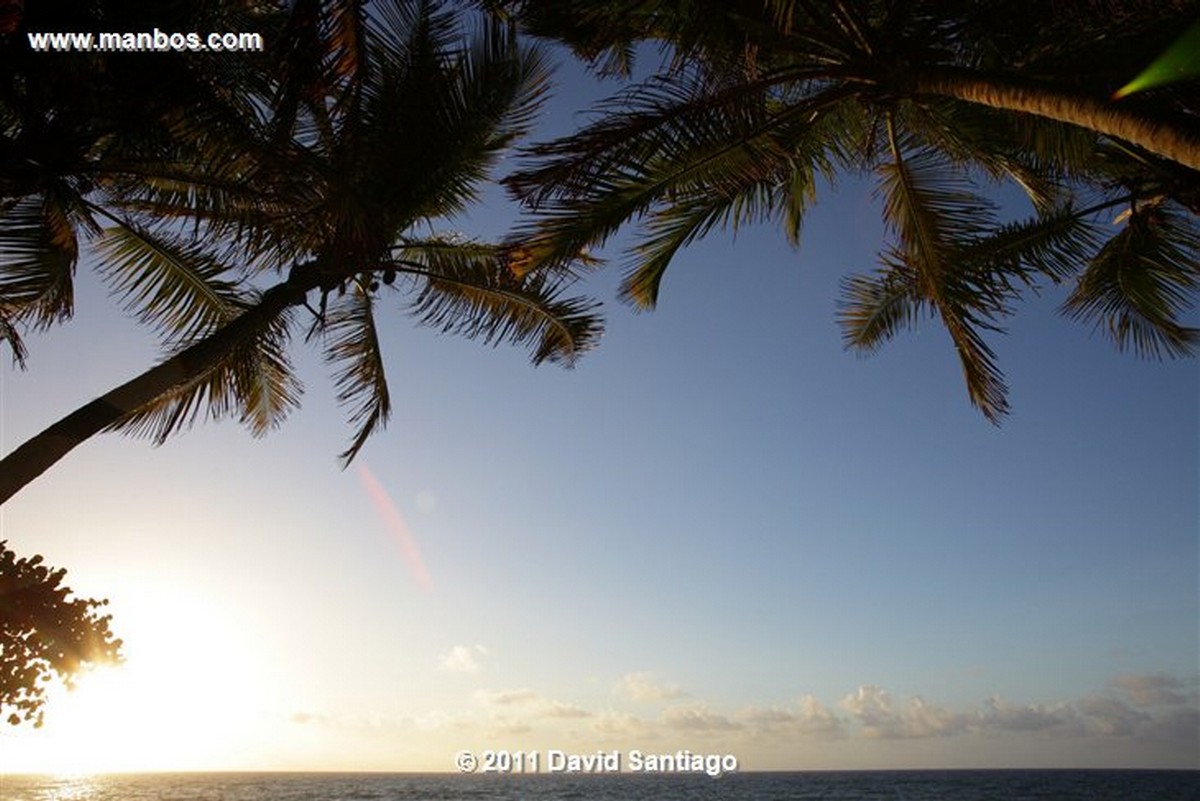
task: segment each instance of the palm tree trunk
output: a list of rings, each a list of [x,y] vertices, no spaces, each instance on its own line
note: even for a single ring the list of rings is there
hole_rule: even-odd
[[[916,93],[945,96],[1002,110],[1028,113],[1081,127],[1126,142],[1200,172],[1200,129],[1179,122],[1151,118],[1130,107],[1084,95],[1069,93],[1017,81],[1005,76],[981,75],[974,71],[948,68],[937,68],[916,71],[911,87]]]
[[[300,302],[304,296],[295,288],[284,282],[265,292],[260,302],[203,340],[76,410],[31,438],[0,460],[0,504],[4,503],[28,483],[43,473],[74,448],[92,436],[108,428],[129,413],[153,401],[168,390],[204,375],[235,347],[261,331],[290,306]]]

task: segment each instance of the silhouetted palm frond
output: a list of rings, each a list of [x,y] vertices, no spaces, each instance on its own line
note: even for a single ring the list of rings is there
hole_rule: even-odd
[[[1140,355],[1158,358],[1193,355],[1200,340],[1200,329],[1182,325],[1181,317],[1194,306],[1194,299],[1200,284],[1200,237],[1195,218],[1166,203],[1140,205],[1127,218],[1124,229],[1109,240],[1082,273],[1074,290],[1063,306],[1063,311],[1074,319],[1091,322],[1113,340],[1119,349],[1131,347]]]
[[[351,406],[350,421],[357,429],[350,445],[339,457],[345,465],[350,463],[371,435],[385,426],[390,414],[390,399],[383,358],[373,313],[375,301],[370,292],[357,287],[330,306],[324,328],[326,361],[335,368],[334,380],[338,403]]]
[[[598,343],[602,330],[600,318],[594,313],[598,305],[586,299],[563,297],[564,282],[547,271],[522,272],[514,263],[519,247],[439,240],[409,241],[393,250],[391,263],[397,271],[415,279],[412,312],[422,324],[495,344],[506,342],[530,348],[535,365],[547,360],[569,366]]]
[[[189,428],[198,420],[233,417],[248,427],[254,435],[261,436],[280,424],[291,410],[298,406],[302,388],[293,373],[287,351],[291,314],[285,311],[235,346],[221,352],[214,363],[195,375],[184,374],[171,391],[156,396],[137,408],[119,410],[121,418],[108,427],[133,436],[148,437],[159,445],[174,434]],[[181,350],[194,343],[181,343]]]

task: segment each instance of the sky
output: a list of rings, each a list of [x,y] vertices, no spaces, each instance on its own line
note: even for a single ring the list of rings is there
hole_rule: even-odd
[[[578,288],[604,301],[606,336],[573,370],[531,366],[526,353],[418,329],[395,302],[382,328],[395,416],[346,471],[335,459],[352,434],[318,355],[298,341],[292,348],[306,399],[283,427],[258,440],[233,422],[205,423],[161,446],[108,433],[85,444],[0,508],[0,534],[19,555],[44,554],[80,597],[106,597],[126,662],[86,674],[73,692],[54,691],[43,729],[0,729],[0,772],[148,770],[453,770],[457,752],[674,753],[733,754],[742,770],[1015,767],[1200,767],[1200,378],[1195,360],[1155,363],[1117,352],[1101,335],[1055,314],[1064,290],[1051,288],[1028,301],[994,343],[1011,387],[1012,415],[996,428],[970,406],[948,335],[929,321],[865,359],[844,350],[835,318],[838,280],[872,268],[884,238],[869,176],[823,192],[796,250],[768,226],[714,233],[676,257],[655,312],[636,314],[616,301],[621,237],[605,253],[614,263]],[[151,335],[124,316],[83,261],[74,321],[31,339],[28,370],[0,365],[0,453],[152,363],[158,351]],[[540,130],[555,133],[583,120],[578,112],[611,90],[566,64]],[[513,213],[497,190],[455,226],[480,237],[500,234]]]

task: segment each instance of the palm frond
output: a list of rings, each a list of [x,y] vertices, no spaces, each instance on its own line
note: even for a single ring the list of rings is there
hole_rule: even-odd
[[[25,320],[39,330],[71,317],[73,311],[73,274],[79,251],[70,214],[53,192],[16,198],[0,214],[0,315],[12,323]]]
[[[299,406],[303,387],[295,376],[287,352],[292,316],[286,309],[254,338],[243,344],[232,353],[232,366],[237,399],[239,422],[248,427],[253,435],[261,436],[280,425],[291,411]]]
[[[952,258],[956,271],[974,283],[982,293],[1009,294],[1014,281],[1033,286],[1040,275],[1058,283],[1082,270],[1097,248],[1097,233],[1092,209],[1077,210],[1066,204],[1028,219],[1004,224],[973,237],[955,247]]]
[[[546,89],[549,71],[544,53],[519,45],[512,31],[494,21],[483,25],[465,46],[458,44],[450,18],[419,3],[420,19],[413,21],[396,20],[392,26],[409,25],[407,31],[381,31],[377,70],[363,88],[363,109],[352,131],[344,132],[346,153],[352,155],[360,186],[375,207],[388,209],[384,225],[391,229],[407,227],[418,220],[449,216],[474,201],[492,163],[530,123]],[[392,14],[392,3],[384,5],[379,16],[386,21]]]
[[[153,153],[106,156],[105,168],[108,175],[106,198],[110,208],[128,217],[153,223],[172,220],[190,223],[193,237],[225,242],[239,253],[239,260],[249,265],[265,258],[275,263],[292,259],[313,246],[322,231],[310,222],[321,203],[322,164],[307,150],[294,144],[268,144],[269,126],[256,120],[229,119],[233,115],[220,109],[173,117],[168,123],[168,141]]]
[[[713,85],[702,69],[645,81],[601,104],[597,110],[602,116],[597,122],[563,139],[531,146],[525,152],[530,166],[505,179],[505,183],[518,199],[536,209],[557,198],[583,198],[610,190],[614,182],[629,182],[667,165],[687,169],[671,184],[686,185],[687,172],[696,173],[697,166],[709,161],[718,161],[722,155],[751,149],[766,159],[788,137],[777,132],[786,126],[806,125],[840,104],[850,92],[820,86],[790,98],[788,104],[770,102],[774,92],[797,77],[768,76],[757,80]]]
[[[1007,399],[1008,387],[998,366],[995,353],[981,335],[980,328],[995,330],[995,326],[975,313],[965,302],[960,304],[938,306],[938,313],[951,337],[958,354],[970,400],[991,423],[997,424],[1007,415],[1009,408]]]
[[[892,159],[877,166],[880,177],[879,191],[884,201],[884,219],[887,226],[899,239],[908,259],[918,267],[931,295],[936,294],[936,278],[947,269],[946,256],[950,248],[995,225],[994,204],[978,195],[959,169],[931,149],[923,149],[908,153],[896,145]]]
[[[363,79],[364,64],[368,59],[366,3],[355,0],[341,0],[328,4],[326,12],[326,31],[325,42],[329,52],[328,68],[334,79],[343,82],[353,82]]]
[[[350,421],[357,429],[350,445],[339,457],[345,466],[351,462],[371,435],[385,426],[390,414],[390,400],[382,353],[373,314],[374,301],[370,293],[359,290],[349,293],[329,307],[324,328],[326,362],[335,368],[334,378],[338,402],[351,407]]]
[[[22,369],[25,367],[28,353],[19,332],[13,323],[0,312],[0,342],[7,342],[12,352],[12,359],[15,366]]]
[[[1183,325],[1179,320],[1194,304],[1200,281],[1200,237],[1194,218],[1163,203],[1138,207],[1128,218],[1124,229],[1107,241],[1080,277],[1075,289],[1062,306],[1062,312],[1073,319],[1091,322],[1110,337],[1120,350],[1131,346],[1139,355],[1156,358],[1189,356],[1200,342],[1200,329]]]
[[[291,322],[291,315],[286,310],[250,338],[224,353],[213,368],[192,380],[180,383],[148,404],[130,411],[110,428],[132,436],[151,438],[156,444],[161,444],[174,434],[189,428],[200,418],[216,420],[234,416],[258,437],[280,424],[298,404],[302,388],[294,376],[286,350]]]
[[[563,282],[542,270],[522,274],[513,269],[510,256],[516,247],[435,240],[409,241],[394,250],[390,266],[413,279],[416,296],[410,308],[420,323],[494,344],[505,342],[530,347],[534,364],[549,361],[571,366],[577,358],[596,344],[603,330],[600,318],[594,313],[599,304],[583,298],[562,298]]]
[[[929,302],[946,327],[960,359],[970,399],[990,421],[997,422],[1007,412],[1006,387],[992,351],[979,333],[979,328],[997,328],[991,319],[1004,310],[994,295],[979,295],[970,275],[954,271],[952,258],[956,249],[994,227],[993,207],[970,190],[945,159],[926,149],[907,156],[893,134],[891,138],[892,161],[879,165],[885,220],[900,242],[888,257],[910,268],[921,296]]]
[[[655,224],[670,239],[678,221],[691,217],[701,221],[706,215],[690,208],[677,216],[668,209],[677,202],[705,205],[700,197],[723,197],[732,222],[758,220],[765,187],[769,209],[778,213],[789,235],[798,238],[802,215],[811,199],[818,175],[832,178],[837,153],[830,155],[829,127],[845,96],[833,90],[785,106],[749,91],[727,95],[725,107],[709,96],[694,97],[681,87],[659,86],[642,99],[647,108],[625,115],[624,123],[604,122],[544,151],[561,154],[544,167],[515,175],[508,183],[537,213],[525,230],[542,248],[541,256],[549,261],[602,243],[626,222],[649,214],[653,222],[660,206],[668,219]],[[628,296],[636,300],[652,300],[653,292],[638,291]],[[647,289],[655,282],[639,281]]]
[[[168,343],[194,340],[215,330],[238,315],[245,306],[248,296],[235,279],[237,271],[223,263],[203,246],[166,232],[155,232],[131,225],[109,227],[97,240],[96,246],[103,259],[100,270],[116,294],[123,298],[127,310],[143,323],[153,326]]]
[[[983,106],[945,98],[924,98],[919,102],[903,104],[905,129],[925,145],[936,149],[956,165],[979,167],[993,180],[1010,179],[1023,190],[1037,211],[1049,211],[1062,203],[1068,174],[1062,164],[1025,146],[1024,142],[1031,126],[1024,123],[1018,130],[1009,116]],[[1036,123],[1051,128],[1062,127],[1060,123],[1038,119]],[[1086,135],[1079,135],[1080,140],[1088,142]]]
[[[841,296],[838,302],[838,321],[842,328],[843,338],[846,347],[864,352],[874,351],[903,328],[911,328],[928,309],[912,272],[904,264],[893,264],[890,269],[880,270],[871,275],[853,275],[841,280]]]
[[[620,288],[620,297],[641,309],[653,309],[657,303],[660,285],[667,268],[679,249],[704,236],[715,226],[730,226],[736,229],[740,223],[761,221],[771,216],[776,199],[775,186],[760,184],[756,186],[748,186],[732,197],[718,192],[675,197],[672,203],[655,210],[645,227],[645,235],[632,252],[632,262]],[[790,203],[784,201],[784,215],[795,210]],[[786,200],[791,201],[794,194],[788,193]]]

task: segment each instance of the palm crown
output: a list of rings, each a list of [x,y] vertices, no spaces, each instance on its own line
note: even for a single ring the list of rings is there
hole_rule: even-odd
[[[25,459],[42,462],[64,440],[68,450],[84,434],[109,426],[162,439],[201,415],[236,415],[258,433],[277,425],[298,401],[300,389],[290,369],[286,346],[304,317],[308,337],[319,341],[357,432],[342,457],[348,462],[389,416],[389,399],[375,315],[385,293],[404,293],[409,311],[421,323],[493,342],[507,341],[528,346],[535,361],[571,362],[596,342],[600,329],[591,301],[563,296],[563,272],[520,270],[516,244],[478,242],[459,235],[430,233],[472,201],[493,160],[525,129],[547,76],[539,52],[517,45],[510,26],[484,19],[469,36],[453,11],[431,2],[320,2],[300,0],[279,23],[279,71],[264,81],[252,76],[235,91],[173,119],[163,139],[136,152],[137,160],[103,154],[91,168],[104,179],[77,199],[82,214],[57,228],[39,195],[16,198],[0,224],[1,246],[21,256],[0,267],[0,294],[7,330],[45,311],[47,293],[25,298],[15,291],[55,267],[67,282],[76,254],[54,246],[79,227],[94,235],[102,272],[133,314],[159,330],[171,355],[167,361],[58,423],[5,458],[4,498],[19,488],[18,468]],[[284,279],[263,292],[259,276],[275,273]]]
[[[1075,282],[1063,312],[1101,327],[1119,344],[1149,355],[1191,354],[1200,333],[1182,323],[1197,288],[1200,141],[1190,121],[1200,106],[1191,87],[1169,86],[1114,105],[1104,97],[1130,79],[1138,59],[1169,41],[1188,9],[1125,19],[1120,30],[1072,5],[1066,26],[1039,3],[1000,19],[985,7],[934,2],[718,2],[707,0],[631,3],[498,3],[518,11],[531,31],[561,39],[608,70],[626,70],[639,40],[657,40],[671,46],[672,60],[662,72],[606,102],[599,120],[573,135],[531,148],[529,166],[508,180],[513,193],[540,214],[530,232],[543,238],[541,253],[551,259],[603,241],[630,219],[643,221],[623,288],[624,298],[643,308],[655,305],[664,272],[681,248],[719,226],[774,220],[795,244],[820,183],[847,173],[873,172],[890,236],[875,273],[846,278],[839,316],[848,346],[870,350],[926,313],[942,321],[959,355],[970,399],[994,422],[1007,412],[1006,386],[986,337],[1009,314],[1023,290],[1042,280]],[[1024,221],[1003,220],[982,189],[988,181],[1014,181],[1030,198],[1033,214]],[[1124,209],[1124,226],[1114,234],[1097,224],[1103,212],[1111,219]]]

